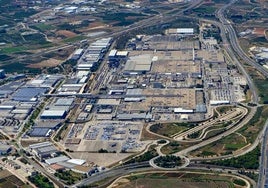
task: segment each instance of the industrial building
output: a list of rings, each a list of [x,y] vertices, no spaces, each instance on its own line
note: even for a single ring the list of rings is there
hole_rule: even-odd
[[[49,137],[53,131],[57,130],[61,125],[60,119],[59,121],[52,120],[54,121],[39,121],[35,122],[35,125],[31,127],[31,129],[28,133],[29,136],[32,137]]]
[[[64,119],[66,117],[67,113],[65,109],[51,109],[47,110],[44,110],[40,117],[42,119]]]
[[[6,78],[5,77],[5,73],[4,69],[0,69],[0,79]]]
[[[194,28],[178,28],[174,29],[168,29],[166,32],[166,34],[171,35],[193,35],[194,33]]]
[[[10,151],[11,153],[12,147],[11,146],[6,144],[7,143],[0,143],[0,155],[5,155],[9,153]]]
[[[74,53],[71,59],[76,60],[78,60],[82,55],[84,51],[83,49],[77,49]]]
[[[48,90],[48,88],[43,88],[27,87],[26,87],[18,89],[12,96],[12,99],[16,101],[27,102],[33,102],[37,101],[40,96],[40,95],[45,94]]]
[[[66,161],[70,159],[70,158],[64,155],[60,156],[52,158],[46,159],[45,162],[46,164],[50,165],[60,162]]]
[[[59,154],[59,152],[51,142],[43,142],[41,143],[33,144],[29,146],[30,151],[40,160],[42,161],[43,160],[47,158],[50,158],[57,155],[58,152]]]
[[[95,42],[90,44],[90,45],[78,62],[77,69],[80,70],[85,70],[89,71],[95,64],[101,61],[104,56],[104,54],[107,50],[111,44],[112,38],[103,38],[99,40],[98,40]]]
[[[30,137],[49,137],[51,133],[52,129],[45,127],[32,127],[28,134]]]
[[[151,70],[152,60],[152,56],[149,54],[142,54],[144,55],[131,56],[127,61],[124,68],[124,73],[127,74],[141,74],[147,72]]]

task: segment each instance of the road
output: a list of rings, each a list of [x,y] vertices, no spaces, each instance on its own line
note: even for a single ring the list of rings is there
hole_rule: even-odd
[[[254,115],[256,111],[256,108],[252,108],[248,115],[236,126],[224,132],[223,133],[199,143],[187,148],[176,153],[175,155],[180,156],[184,156],[188,154],[190,152],[202,147],[219,140],[233,133],[241,128],[247,123],[250,121],[250,120]]]
[[[176,16],[180,16],[183,12],[191,9],[198,6],[199,5],[204,1],[202,0],[193,0],[189,5],[189,6],[181,10],[179,8],[175,8],[171,10],[169,10],[160,15],[156,15],[142,20],[130,25],[126,27],[123,27],[114,31],[107,33],[105,33],[101,35],[96,38],[88,39],[89,43],[105,37],[115,37],[115,38],[122,35],[127,34],[132,31],[152,26],[159,25],[159,22],[164,24],[165,23],[169,22],[176,19]],[[12,63],[13,63],[19,60],[23,60],[30,59],[43,56],[45,54],[56,51],[61,49],[73,47],[75,45],[71,44],[63,44],[55,47],[47,48],[39,52],[33,54],[20,56],[14,59],[5,61],[5,64]],[[179,11],[174,14],[169,15],[169,13],[176,11],[176,10],[180,10],[181,11]]]
[[[236,32],[231,23],[228,19],[225,18],[224,14],[225,10],[239,0],[232,0],[230,3],[224,6],[216,12],[217,17],[224,26],[225,31],[229,32],[228,33],[230,42],[233,49],[242,60],[246,63],[254,67],[259,71],[265,76],[268,77],[268,70],[249,57],[244,51],[239,44],[239,42],[237,38]]]
[[[268,119],[265,124],[265,130],[262,136],[263,136],[261,152],[260,163],[259,174],[258,185],[257,187],[259,188],[268,187],[268,182],[267,184],[268,178],[267,170],[268,168]]]
[[[232,174],[229,174],[227,170],[225,170],[213,168],[214,169],[210,169],[214,171],[214,170],[218,172],[218,176],[233,177],[231,178],[239,179],[245,181],[246,185],[243,187],[249,188],[251,187],[251,183],[252,184],[254,188],[254,184],[255,185],[253,181],[247,177],[237,173],[237,171],[233,170],[232,169]],[[188,168],[184,171],[179,173],[193,174],[197,174],[212,175],[216,175],[213,173],[208,171],[208,169],[204,168],[195,167],[191,168]],[[170,171],[166,170],[165,171],[157,170],[159,171],[153,170],[155,171],[150,171],[146,172],[136,173],[135,175],[149,174],[154,173],[165,173],[163,174],[170,173],[174,173],[174,171]],[[113,182],[108,188],[112,188],[116,186],[116,184],[120,179],[125,178],[126,178],[132,175],[131,173],[130,175],[122,176],[118,178],[114,181]],[[193,170],[203,170],[206,172],[196,172]]]
[[[107,170],[93,175],[88,178],[81,181],[72,186],[72,187],[76,187],[85,185],[89,185],[107,178],[114,178],[128,174],[132,173],[146,171],[146,170],[150,170],[154,169],[150,167],[149,162],[144,162],[142,163],[126,165],[122,167],[113,168],[112,170]]]
[[[200,125],[196,126],[193,128],[189,130],[179,134],[174,137],[175,140],[179,140],[183,142],[188,141],[184,139],[191,134],[199,131],[203,131],[212,126],[216,126],[214,125],[217,124],[221,122],[226,122],[235,117],[239,117],[241,115],[240,119],[247,115],[248,111],[246,108],[242,107],[243,108],[237,108],[233,111],[229,111],[225,114],[220,115],[220,116],[213,120],[206,122],[205,122]],[[203,134],[199,135],[202,136]]]

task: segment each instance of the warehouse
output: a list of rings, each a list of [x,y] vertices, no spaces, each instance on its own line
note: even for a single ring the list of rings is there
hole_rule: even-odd
[[[36,101],[39,96],[47,92],[49,90],[46,88],[39,88],[25,87],[27,88],[22,88],[18,89],[16,93],[12,96],[12,99],[16,101],[27,102],[32,102]]]
[[[192,28],[178,28],[174,29],[169,29],[165,32],[169,35],[193,35],[194,33],[194,29]]]
[[[194,111],[190,109],[176,108],[174,108],[174,113],[183,113],[181,114],[193,113]]]
[[[57,109],[59,110],[44,110],[40,117],[42,119],[63,119],[65,118],[67,114],[66,110],[62,109]]]
[[[50,136],[51,130],[50,128],[44,127],[32,127],[30,131],[29,132],[29,136],[32,137],[46,137]]]
[[[59,128],[61,125],[60,119],[59,121],[36,121],[34,126],[33,127],[47,128],[54,129],[54,130]]]
[[[82,55],[84,50],[82,49],[77,49],[74,53],[71,59],[76,60],[78,60]]]
[[[141,113],[135,113],[131,114],[119,114],[116,116],[118,120],[126,120],[124,121],[129,120],[144,120],[142,119],[150,120],[152,119],[152,115],[151,114]]]
[[[150,71],[151,70],[152,60],[152,56],[149,54],[142,54],[144,55],[139,55],[130,57],[127,61],[124,68],[124,72],[125,74],[138,73],[138,74]]]
[[[64,155],[63,156],[53,157],[55,158],[46,159],[45,162],[46,164],[50,165],[60,162],[66,161],[70,159],[70,158]]]
[[[216,105],[229,104],[230,104],[230,101],[226,100],[210,100],[210,105],[215,106]]]
[[[2,69],[0,69],[0,79],[6,78],[5,77],[5,71]]]
[[[61,98],[57,99],[57,101],[53,104],[56,106],[71,106],[73,104],[74,100],[74,98]]]
[[[113,49],[115,50],[111,50],[108,57],[109,57],[109,60],[115,60],[113,59],[117,57],[116,56],[117,50]]]
[[[127,51],[117,51],[116,56],[119,58],[126,58],[128,56],[129,52]]]
[[[115,105],[119,105],[121,100],[119,99],[99,99],[97,103],[99,105],[105,106],[106,105],[110,105],[114,106]]]
[[[86,163],[86,161],[82,159],[70,159],[66,162],[71,163],[77,165],[84,165],[82,164]]]
[[[50,157],[55,154],[59,152],[58,151],[55,147],[51,142],[43,142],[41,143],[33,144],[29,146],[29,148],[33,153],[35,155],[41,160],[44,160],[42,159]]]
[[[11,146],[4,143],[0,143],[0,155],[6,155],[8,153],[12,150]]]

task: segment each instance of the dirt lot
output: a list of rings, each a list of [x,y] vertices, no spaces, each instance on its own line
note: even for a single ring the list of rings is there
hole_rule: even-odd
[[[94,164],[96,164],[100,166],[109,166],[122,160],[134,154],[130,153],[96,153],[80,152],[76,152],[74,153],[68,153],[74,158],[80,158],[85,160],[89,163],[92,163],[90,162],[94,161]]]
[[[94,23],[90,23],[88,27],[86,28],[79,29],[80,32],[87,32],[92,30],[105,28],[109,26],[107,25],[106,25],[101,22],[92,22]]]
[[[63,36],[67,38],[75,37],[76,35],[77,34],[70,31],[64,30],[60,30],[55,33],[58,35],[59,35]]]
[[[44,140],[40,140],[36,139],[34,140],[23,140],[21,141],[21,145],[24,147],[28,147],[29,145],[38,143],[46,141]]]
[[[267,29],[263,28],[254,28],[254,29],[253,33],[260,36],[264,36],[265,34],[265,30]]]
[[[55,59],[52,58],[47,60],[42,61],[39,63],[29,65],[26,67],[33,68],[40,68],[51,67],[55,67],[61,63],[62,63],[62,61]]]
[[[12,188],[21,187],[25,185],[22,181],[15,176],[11,174],[11,173],[6,170],[1,170],[0,173],[0,187],[3,188],[1,187]],[[29,185],[28,187],[30,187]]]

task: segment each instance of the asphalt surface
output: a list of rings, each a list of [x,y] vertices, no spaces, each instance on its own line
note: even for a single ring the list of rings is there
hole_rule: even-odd
[[[267,172],[268,168],[268,119],[265,124],[265,130],[262,136],[263,136],[262,146],[261,151],[260,164],[259,174],[258,185],[257,187],[259,188],[263,188],[263,187],[267,188],[268,186],[268,176]]]
[[[93,175],[88,178],[81,181],[72,186],[72,187],[76,187],[85,185],[89,185],[107,178],[113,178],[113,179],[118,177],[132,173],[146,171],[146,170],[150,170],[154,169],[150,167],[149,162],[145,162],[143,163],[133,164],[124,166],[122,167],[114,168],[110,170],[103,171]]]

